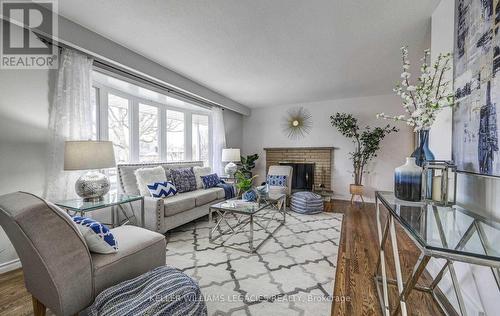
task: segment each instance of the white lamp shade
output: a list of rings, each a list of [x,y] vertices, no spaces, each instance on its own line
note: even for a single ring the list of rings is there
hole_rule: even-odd
[[[223,149],[222,154],[222,161],[225,162],[232,162],[241,161],[240,150],[239,148],[226,148],[228,149]]]
[[[110,168],[116,165],[114,153],[113,144],[111,141],[65,141],[64,164],[64,170],[78,170],[99,169]]]

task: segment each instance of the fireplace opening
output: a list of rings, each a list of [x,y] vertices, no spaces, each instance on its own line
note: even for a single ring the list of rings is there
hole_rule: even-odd
[[[314,175],[315,163],[299,163],[279,162],[280,165],[290,166],[293,168],[292,183],[292,191],[312,191],[314,184]]]

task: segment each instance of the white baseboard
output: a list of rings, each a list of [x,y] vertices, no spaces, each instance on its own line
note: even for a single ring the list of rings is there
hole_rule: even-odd
[[[13,270],[20,268],[22,267],[21,263],[19,259],[15,259],[15,260],[10,261],[0,264],[0,274],[6,273]]]

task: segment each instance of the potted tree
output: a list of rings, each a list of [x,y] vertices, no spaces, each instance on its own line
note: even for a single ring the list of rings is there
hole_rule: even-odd
[[[330,116],[332,126],[336,128],[344,136],[351,139],[355,146],[355,150],[349,154],[353,163],[353,171],[354,183],[350,185],[350,193],[352,196],[357,195],[363,196],[363,186],[362,182],[366,164],[372,159],[377,156],[377,152],[380,148],[380,143],[388,134],[399,131],[398,129],[388,124],[384,127],[378,127],[372,128],[368,126],[361,130],[358,124],[358,120],[353,115],[344,113],[337,113],[334,115]]]

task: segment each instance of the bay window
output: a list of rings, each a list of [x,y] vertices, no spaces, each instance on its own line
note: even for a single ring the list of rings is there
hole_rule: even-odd
[[[166,161],[181,161],[185,159],[185,113],[177,111],[171,110],[166,110],[166,133],[167,147],[166,145],[167,152]]]
[[[193,160],[197,160],[202,161],[207,165],[209,164],[209,117],[206,115],[193,114],[192,119],[192,152]]]
[[[211,125],[210,110],[146,88],[94,71],[93,75],[94,79],[92,97],[96,106],[96,121],[91,123],[96,125],[96,139],[113,141],[117,163],[138,162],[169,161],[169,162],[194,160],[203,161],[205,165],[210,165],[210,131]],[[109,170],[110,179],[116,186],[116,176],[114,170]]]
[[[120,163],[129,161],[130,153],[130,107],[129,100],[125,98],[109,93],[107,95],[107,102],[108,116],[107,114],[108,140],[113,142],[115,150],[115,158],[117,163]]]
[[[139,103],[139,161],[160,161],[159,144],[159,130],[158,126],[159,121],[158,108],[150,105]]]

